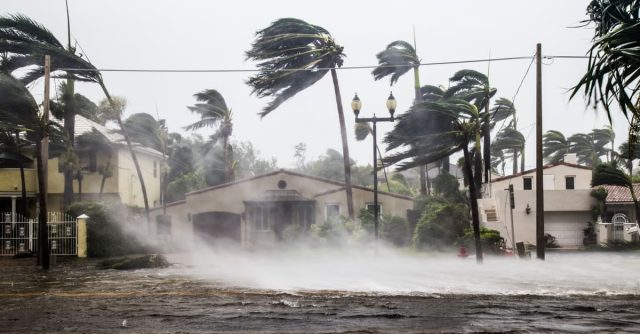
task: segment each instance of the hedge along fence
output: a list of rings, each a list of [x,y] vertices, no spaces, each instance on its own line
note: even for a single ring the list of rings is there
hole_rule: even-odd
[[[111,204],[107,205],[101,202],[80,202],[71,204],[68,208],[66,212],[75,217],[85,214],[89,216],[87,223],[87,255],[90,257],[109,257],[152,252],[153,250],[149,247],[143,244],[133,235],[126,232],[123,228],[123,224],[129,220],[128,209],[123,204]]]

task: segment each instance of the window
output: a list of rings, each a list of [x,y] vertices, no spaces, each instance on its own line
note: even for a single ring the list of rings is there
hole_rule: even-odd
[[[154,160],[153,163],[153,177],[156,178],[157,178],[157,161]]]
[[[249,222],[251,222],[255,231],[264,232],[270,231],[269,222],[269,212],[268,208],[254,207],[249,210]]]
[[[374,212],[374,204],[372,203],[367,203],[366,206],[367,210],[373,214]],[[382,204],[380,203],[378,203],[378,213],[381,214],[382,214]]]
[[[338,204],[327,204],[326,207],[326,219],[337,217],[340,215],[340,205]]]
[[[532,190],[532,177],[524,177],[523,180],[523,189],[526,190]]]
[[[565,179],[565,185],[566,185],[565,189],[575,189],[575,176],[566,176]]]

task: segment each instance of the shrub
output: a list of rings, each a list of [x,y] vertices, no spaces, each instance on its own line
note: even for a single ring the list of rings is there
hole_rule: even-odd
[[[414,247],[419,248],[429,248],[440,249],[453,246],[459,238],[463,236],[465,231],[469,225],[469,213],[466,205],[445,200],[441,198],[433,197],[426,204],[421,218],[416,226],[412,239]]]
[[[480,227],[480,233],[481,245],[484,252],[497,254],[501,254],[504,249],[504,238],[501,237],[499,231],[483,227]],[[462,244],[471,249],[475,247],[475,240],[472,228],[466,228],[464,236],[462,240]]]
[[[406,246],[410,239],[410,235],[409,222],[403,217],[388,215],[381,215],[378,228],[380,239],[385,240],[396,246]],[[372,238],[374,235],[375,228],[374,215],[369,209],[361,209],[358,217],[360,221],[360,226],[363,232],[367,234]]]
[[[545,233],[544,237],[545,241],[545,248],[558,248],[561,247],[557,244],[556,239],[554,236],[548,233]]]
[[[78,202],[71,205],[67,208],[67,213],[75,217],[84,214],[89,216],[87,224],[87,251],[89,257],[108,257],[150,252],[149,247],[144,246],[133,236],[125,232],[119,223],[124,222],[128,220],[126,207],[120,204],[115,204],[108,207],[103,203],[99,202]]]

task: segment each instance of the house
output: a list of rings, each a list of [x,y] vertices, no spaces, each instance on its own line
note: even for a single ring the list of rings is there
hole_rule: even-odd
[[[596,227],[597,237],[598,243],[605,244],[611,241],[638,241],[638,227],[636,214],[633,199],[629,188],[621,186],[609,185],[602,186],[607,192],[607,196],[605,200],[605,206],[606,210],[604,222],[599,221]],[[634,184],[634,193],[640,196],[640,184]]]
[[[81,186],[83,200],[96,199],[100,196],[100,190],[103,189],[102,197],[116,199],[129,206],[144,207],[143,198],[137,175],[130,153],[122,136],[108,129],[104,126],[78,115],[75,118],[75,138],[94,130],[111,144],[112,150],[93,150],[79,151],[79,158],[83,176]],[[21,181],[19,164],[5,160],[0,162],[0,212],[14,212],[21,207]],[[160,152],[137,144],[134,148],[137,154],[145,183],[150,206],[158,205],[160,200],[160,167],[164,157]],[[56,157],[48,160],[48,211],[61,211],[63,205],[64,177],[61,167],[60,159]],[[37,176],[35,168],[35,159],[32,153],[25,153],[24,161],[25,187],[27,195],[27,208],[31,217],[35,216],[37,209]],[[112,176],[105,178],[103,187],[103,176],[98,171],[102,168],[108,168],[111,172]],[[75,197],[79,198],[80,189],[78,181],[74,180],[73,184]]]
[[[194,191],[186,194],[187,199],[166,205],[166,214],[171,218],[163,219],[163,208],[155,208],[152,213],[158,223],[157,232],[169,234],[173,237],[192,241],[196,237],[231,240],[245,247],[250,247],[274,244],[283,239],[287,229],[295,228],[304,232],[314,223],[320,223],[337,216],[348,216],[346,198],[346,191],[343,183],[336,181],[307,175],[282,169],[270,173]],[[380,214],[388,214],[405,217],[413,205],[413,199],[407,196],[379,191]],[[355,215],[362,209],[373,207],[373,191],[369,188],[353,185],[353,200]]]
[[[576,164],[575,154],[566,154],[564,161],[543,166],[544,204],[545,233],[553,236],[560,247],[569,248],[579,248],[583,246],[584,231],[588,226],[588,222],[593,221],[591,211],[596,201],[590,196],[592,168]],[[494,178],[491,183],[486,198],[479,200],[479,204],[483,226],[500,231],[502,237],[511,245],[512,225],[508,188],[511,184],[514,190],[513,231],[515,238],[515,242],[536,243],[536,169],[532,169],[509,176]]]

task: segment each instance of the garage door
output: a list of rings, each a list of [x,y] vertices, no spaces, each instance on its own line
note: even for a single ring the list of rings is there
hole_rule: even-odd
[[[557,213],[545,215],[545,233],[550,234],[556,238],[556,243],[562,247],[574,247],[583,245],[584,230],[588,217],[582,217],[583,215],[579,214]]]

